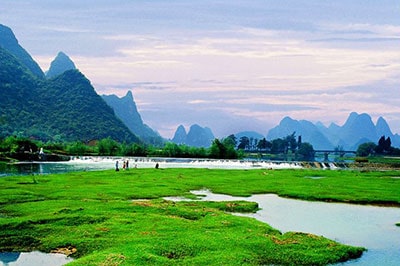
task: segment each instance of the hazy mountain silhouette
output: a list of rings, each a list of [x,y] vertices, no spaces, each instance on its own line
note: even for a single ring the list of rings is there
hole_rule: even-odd
[[[46,73],[46,78],[51,78],[61,74],[65,72],[66,71],[76,69],[74,62],[64,53],[63,52],[59,52],[55,58],[51,63],[49,70]]]
[[[212,142],[215,138],[210,128],[206,127],[202,127],[196,124],[195,124],[190,127],[190,128],[188,133],[186,135],[186,131],[185,128],[181,125],[178,127],[176,131],[172,140],[172,142],[176,143],[177,144],[184,144],[189,146],[198,147],[207,147],[211,146]]]
[[[186,144],[187,134],[186,130],[183,125],[180,125],[175,132],[174,136],[172,140],[172,142],[176,143],[177,144]]]
[[[112,107],[116,114],[132,132],[141,138],[144,142],[157,145],[162,144],[163,140],[161,136],[144,123],[139,113],[131,91],[128,91],[126,95],[120,98],[115,95],[101,95],[108,105]]]
[[[19,44],[12,30],[8,27],[4,25],[0,24],[0,46],[6,50],[11,54],[17,58],[24,66],[28,68],[31,73],[40,78],[44,78],[44,74],[37,63],[33,59],[29,53],[21,46]]]
[[[392,141],[392,146],[400,146],[400,136],[392,133],[389,126],[384,118],[380,117],[375,126],[369,114],[360,114],[352,112],[342,127],[332,123],[328,128],[319,122],[315,124],[305,120],[296,121],[286,116],[280,123],[279,125],[269,131],[267,138],[270,140],[284,137],[295,132],[297,136],[301,135],[303,142],[308,142],[312,144],[316,150],[327,149],[333,149],[336,147],[340,147],[346,150],[356,150],[360,144],[367,142],[372,142],[377,143],[380,137],[383,136],[390,137]]]
[[[305,120],[295,120],[289,117],[284,117],[286,118],[282,119],[279,125],[269,131],[267,135],[267,139],[271,140],[288,136],[295,132],[297,136],[302,136],[302,141],[311,143],[315,149],[332,149],[333,147],[332,143],[326,138],[324,134],[323,135],[317,126],[310,122]]]

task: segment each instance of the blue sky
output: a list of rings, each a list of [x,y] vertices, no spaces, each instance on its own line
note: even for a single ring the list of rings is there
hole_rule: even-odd
[[[216,136],[221,137],[244,130],[254,130],[266,135],[268,130],[286,116],[296,119],[305,119],[315,122],[320,121],[328,126],[332,121],[342,126],[350,112],[369,113],[375,122],[380,115],[386,119],[394,132],[400,132],[400,0],[344,0],[330,1],[320,0],[206,1],[122,1],[42,0],[21,1],[2,0],[0,8],[0,23],[12,28],[20,43],[46,71],[59,50],[67,53],[83,73],[88,77],[99,94],[115,94],[122,97],[131,89],[144,122],[170,139],[178,125],[182,124],[187,127],[195,123],[210,127]]]

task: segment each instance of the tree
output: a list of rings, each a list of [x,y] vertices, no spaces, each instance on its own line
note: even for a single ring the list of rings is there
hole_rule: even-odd
[[[257,144],[257,148],[260,150],[264,150],[271,149],[272,145],[271,142],[267,141],[266,138],[262,138],[264,139],[259,140]]]
[[[176,144],[171,142],[167,142],[169,143],[166,143],[163,149],[163,152],[165,156],[170,157],[181,157],[181,151],[180,147]]]
[[[88,146],[81,142],[77,141],[72,143],[66,147],[66,152],[67,150],[68,154],[77,155],[84,155],[88,153]]]
[[[233,134],[232,134],[230,135],[226,138],[224,140],[225,143],[229,143],[229,145],[233,145],[235,148],[237,144],[236,136]]]
[[[225,153],[225,148],[223,144],[221,143],[219,139],[214,139],[210,148],[210,157],[213,158],[218,159],[223,158],[223,156]]]
[[[381,136],[378,142],[378,144],[375,148],[375,152],[378,154],[383,154],[384,150],[385,142],[385,136]]]
[[[224,139],[223,138],[222,143],[225,148],[225,151],[224,158],[230,159],[234,159],[238,158],[238,155],[235,149],[235,142],[232,141],[232,138],[228,138],[230,137]]]
[[[305,143],[301,143],[298,149],[297,154],[301,156],[303,160],[311,161],[314,160],[315,151],[314,151],[313,147],[310,143],[304,142]]]
[[[219,139],[215,139],[212,144],[210,148],[210,158],[223,159],[234,159],[238,158],[238,154],[235,149],[235,147],[230,138],[226,138],[221,141]]]
[[[383,147],[385,151],[389,152],[391,148],[391,141],[390,137],[387,137],[387,138],[384,143],[384,147]]]
[[[6,138],[0,143],[0,151],[15,153],[32,152],[37,152],[38,150],[36,143],[26,138],[20,137],[10,136]]]
[[[238,149],[240,149],[244,150],[249,148],[250,142],[249,138],[245,136],[244,136],[240,138],[239,142]]]
[[[293,152],[295,152],[296,151],[298,142],[296,141],[295,132],[294,132],[290,135],[286,136],[284,140],[286,143],[287,151],[288,149],[291,150]]]
[[[374,153],[375,150],[376,152],[377,146],[375,143],[371,142],[367,142],[360,145],[359,146],[356,153],[358,155],[356,156],[366,157]]]
[[[119,143],[114,140],[110,138],[104,138],[106,139],[101,139],[97,144],[99,155],[117,155],[120,149],[120,147]]]
[[[391,145],[391,141],[390,137],[385,138],[385,136],[381,136],[381,137],[378,142],[378,144],[375,148],[375,152],[378,154],[381,154],[390,153],[392,149]]]
[[[284,140],[280,138],[272,140],[271,152],[276,154],[279,153],[286,153],[286,150],[287,146],[285,140]]]
[[[298,137],[297,145],[300,146],[302,143],[302,137],[300,134]]]

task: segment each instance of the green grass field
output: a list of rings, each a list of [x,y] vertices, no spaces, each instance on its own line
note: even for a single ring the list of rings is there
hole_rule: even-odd
[[[86,172],[53,175],[19,176],[0,178],[0,251],[41,250],[47,252],[58,250],[73,252],[72,256],[76,258],[70,265],[245,265],[263,265],[267,264],[296,265],[323,265],[359,257],[364,249],[346,246],[318,236],[300,233],[289,233],[283,234],[267,225],[254,219],[230,215],[227,211],[253,212],[257,210],[257,204],[245,202],[204,202],[200,201],[174,202],[163,200],[164,196],[185,196],[193,198],[189,190],[207,188],[213,192],[241,196],[247,196],[258,193],[275,193],[282,196],[310,200],[333,201],[400,206],[400,173],[396,171],[373,172],[306,170],[221,170],[199,169],[132,169],[118,172],[112,171]]]

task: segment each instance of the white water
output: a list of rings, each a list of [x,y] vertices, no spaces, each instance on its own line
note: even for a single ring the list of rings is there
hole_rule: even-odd
[[[16,164],[6,165],[1,165],[0,173],[0,177],[11,175],[21,175],[61,173],[76,171],[84,171],[101,170],[114,169],[117,161],[120,170],[123,165],[123,161],[129,161],[129,168],[154,168],[157,163],[160,168],[198,168],[221,169],[258,169],[262,168],[267,169],[296,169],[303,168],[299,162],[286,162],[264,161],[234,160],[201,159],[179,158],[160,158],[138,157],[101,157],[82,156],[78,157],[72,157],[70,161],[62,162],[24,162]]]
[[[128,160],[130,168],[134,167],[141,168],[154,168],[158,162],[160,168],[199,168],[222,169],[243,169],[266,168],[277,169],[302,168],[299,162],[282,162],[260,161],[239,160],[211,159],[176,158],[161,158],[152,157],[154,158],[142,157],[74,157],[69,163],[83,163],[88,164],[98,163],[111,168],[115,166],[115,162],[118,161],[120,169],[122,166],[122,162]]]

